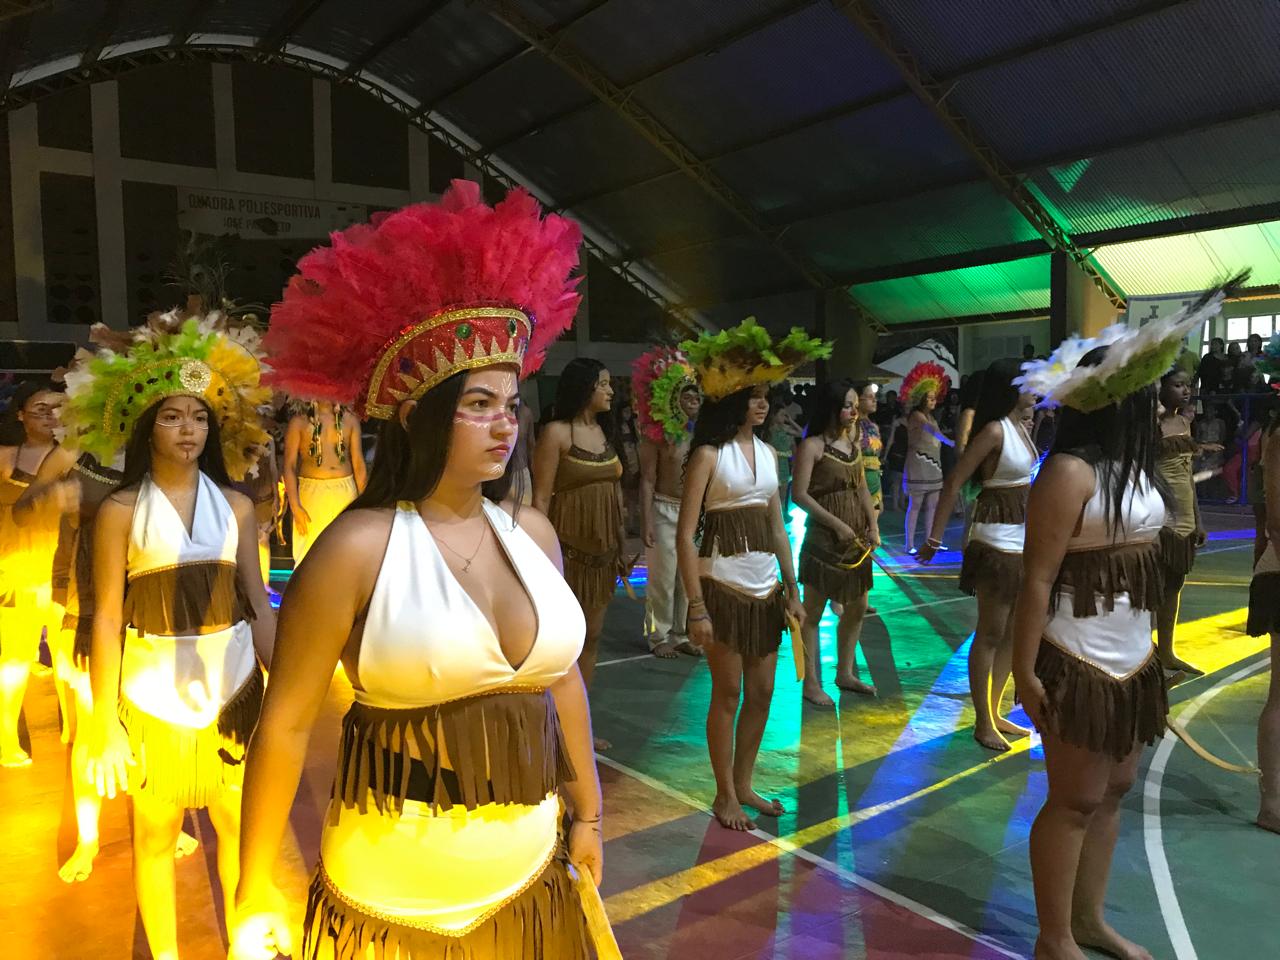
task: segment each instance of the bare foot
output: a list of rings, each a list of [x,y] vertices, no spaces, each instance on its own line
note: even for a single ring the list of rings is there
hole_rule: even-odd
[[[90,876],[99,847],[97,841],[83,842],[78,843],[72,854],[60,868],[58,872],[61,880],[68,884],[84,881]]]
[[[741,805],[753,809],[765,817],[780,817],[786,812],[784,806],[778,800],[769,800],[762,797],[752,788],[737,790]]]
[[[834,706],[835,702],[822,688],[820,684],[813,684],[805,683],[802,695],[805,701],[817,707],[829,708]]]
[[[1161,658],[1161,663],[1165,670],[1185,673],[1189,676],[1194,677],[1203,676],[1205,671],[1175,656],[1171,656],[1167,658]]]
[[[593,738],[593,749],[598,752],[608,750],[612,748],[612,743],[604,738],[595,737],[597,738]]]
[[[1073,921],[1071,933],[1079,946],[1093,949],[1121,960],[1153,960],[1151,953],[1144,948],[1123,937],[1104,921]]]
[[[1068,937],[1062,940],[1051,940],[1041,936],[1036,941],[1034,951],[1034,960],[1088,960],[1074,940]]]
[[[721,826],[727,829],[739,831],[748,831],[756,828],[756,824],[747,815],[738,801],[734,799],[717,796],[713,803],[713,813]]]
[[[676,644],[668,638],[656,644],[650,652],[656,657],[664,659],[676,659],[678,655]]]
[[[997,717],[995,723],[995,730],[1006,737],[1018,738],[1027,737],[1031,731],[1003,717]]]
[[[699,658],[704,656],[704,650],[687,639],[676,644],[674,649],[678,652],[692,657]]]
[[[175,850],[175,860],[179,860],[191,855],[195,852],[199,845],[199,841],[184,830],[180,833]]]
[[[981,730],[975,729],[974,736],[975,741],[984,748],[997,752],[1006,752],[1011,750],[1011,746],[1000,733],[993,729],[989,730]]]
[[[16,748],[13,752],[0,754],[0,767],[11,768],[15,769],[30,766],[32,762],[30,755],[20,748]]]
[[[837,677],[835,683],[842,690],[864,696],[875,697],[877,692],[875,687],[856,678]]]

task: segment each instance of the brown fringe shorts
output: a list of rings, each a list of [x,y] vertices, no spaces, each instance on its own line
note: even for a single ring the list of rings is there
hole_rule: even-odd
[[[786,624],[784,588],[780,582],[771,595],[765,598],[752,597],[716,580],[704,577],[700,581],[707,612],[711,619],[714,640],[744,656],[764,657],[776,653],[781,644],[781,636]]]
[[[1022,555],[1002,551],[984,542],[971,540],[964,548],[958,584],[960,591],[971,596],[977,596],[980,587],[993,587],[1000,600],[1011,604],[1015,602],[1020,589],[1022,574]]]

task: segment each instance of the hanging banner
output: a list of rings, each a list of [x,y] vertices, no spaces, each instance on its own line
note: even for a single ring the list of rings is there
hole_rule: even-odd
[[[180,228],[198,234],[213,236],[233,235],[245,239],[324,239],[333,231],[367,220],[370,208],[363,204],[265,196],[197,189],[178,188],[178,223]]]
[[[1138,328],[1152,322],[1167,319],[1182,309],[1191,305],[1202,295],[1202,291],[1151,296],[1133,296],[1128,298],[1128,308],[1123,320],[1132,328]],[[1190,331],[1186,339],[1188,348],[1199,355],[1205,351],[1204,328]]]

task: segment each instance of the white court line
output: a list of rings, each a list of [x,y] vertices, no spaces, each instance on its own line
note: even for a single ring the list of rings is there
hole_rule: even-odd
[[[1178,739],[1172,731],[1167,731],[1157,749],[1145,778],[1143,811],[1145,845],[1158,900],[1176,960],[1198,960],[1198,955],[1191,940],[1173,883],[1164,847],[1160,814],[1161,785],[1172,750]],[[1188,704],[1177,718],[1186,726],[1210,700],[1227,687],[1261,670],[1271,662],[1267,656],[1219,681]]]
[[[964,936],[1012,960],[1025,960],[1022,956],[1013,952],[992,938],[919,902],[898,893],[783,838],[757,829],[745,832],[760,840],[829,872],[845,881],[893,903],[921,917]],[[629,766],[597,753],[597,762],[633,778],[648,787],[709,817],[715,816],[711,810],[693,797]],[[919,791],[904,797],[850,813],[847,826],[853,826],[909,803],[919,795]]]
[[[642,660],[651,659],[658,659],[651,652],[648,653],[602,661],[598,661],[595,665],[597,669],[602,667]]]

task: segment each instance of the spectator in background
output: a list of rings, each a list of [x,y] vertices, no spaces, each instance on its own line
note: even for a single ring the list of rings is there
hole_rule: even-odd
[[[770,411],[760,430],[760,437],[776,451],[779,492],[784,521],[790,521],[790,500],[792,461],[797,441],[804,435],[804,431],[795,420],[792,414],[791,390],[785,384],[775,389],[770,398]]]
[[[1234,393],[1238,369],[1242,362],[1244,354],[1240,344],[1236,342],[1228,344],[1221,382],[1221,391],[1227,393]]]
[[[1035,359],[1035,350],[1034,346],[1031,342],[1027,342],[1024,346],[1022,353],[1022,358],[1025,363]]]
[[[1201,359],[1197,376],[1201,394],[1212,394],[1224,392],[1224,369],[1226,364],[1225,343],[1221,337],[1214,337],[1210,342],[1210,351]]]

